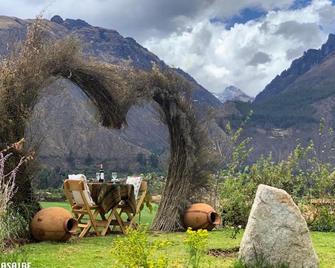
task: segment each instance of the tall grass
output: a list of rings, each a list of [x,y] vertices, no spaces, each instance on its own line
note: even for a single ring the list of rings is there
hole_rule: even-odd
[[[28,232],[27,227],[30,223],[24,222],[24,219],[19,212],[22,210],[13,207],[11,201],[16,191],[16,187],[15,183],[16,175],[19,169],[24,163],[30,159],[30,156],[22,157],[19,162],[15,168],[9,171],[6,169],[6,164],[13,155],[12,150],[19,150],[22,146],[24,140],[21,141],[10,146],[0,152],[0,251],[2,251],[7,247],[9,243],[13,244],[14,240],[18,238],[24,232]]]

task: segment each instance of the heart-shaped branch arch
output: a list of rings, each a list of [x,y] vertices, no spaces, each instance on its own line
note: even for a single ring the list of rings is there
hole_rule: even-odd
[[[107,127],[120,128],[126,124],[126,115],[131,106],[144,100],[153,100],[158,103],[162,111],[164,121],[168,126],[170,137],[170,159],[167,182],[157,214],[152,226],[154,230],[169,231],[174,231],[182,228],[181,214],[183,210],[195,195],[195,189],[205,185],[205,181],[208,174],[207,169],[209,163],[206,134],[197,121],[191,104],[188,83],[170,70],[162,71],[154,67],[151,72],[145,72],[134,69],[128,66],[117,66],[86,59],[79,53],[76,41],[70,39],[52,43],[43,42],[40,21],[37,20],[31,27],[28,33],[27,39],[19,53],[2,63],[0,71],[0,104],[1,109],[0,118],[0,145],[3,147],[24,137],[25,126],[34,106],[38,102],[39,91],[53,80],[60,76],[70,80],[79,86],[98,108],[102,124]],[[15,204],[29,203],[33,204],[35,200],[31,188],[29,166],[18,173],[17,182],[18,189],[13,200]]]

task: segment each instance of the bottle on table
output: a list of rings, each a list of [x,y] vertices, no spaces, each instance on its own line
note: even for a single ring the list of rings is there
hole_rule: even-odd
[[[101,164],[100,167],[100,175],[99,182],[104,182],[104,173],[103,164]]]

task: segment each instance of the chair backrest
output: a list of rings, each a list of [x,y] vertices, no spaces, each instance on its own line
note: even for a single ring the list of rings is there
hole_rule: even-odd
[[[95,205],[94,201],[93,201],[86,181],[86,177],[85,176],[81,174],[76,174],[78,175],[69,175],[69,179],[67,181],[66,179],[66,184],[64,182],[64,189],[66,185],[67,189],[67,190],[71,192],[73,199],[74,203],[77,205],[83,206],[85,203],[83,197],[86,200],[89,206]]]
[[[132,184],[134,187],[134,191],[135,199],[137,199],[141,185],[142,181],[142,177],[138,176],[128,176],[126,182],[126,184]]]
[[[142,180],[141,186],[140,187],[139,192],[145,192],[143,191],[147,192],[148,190],[148,185],[147,181]]]
[[[67,190],[71,192],[76,191],[84,191],[85,189],[84,182],[80,180],[76,180],[66,179],[64,183],[64,188],[65,186]]]

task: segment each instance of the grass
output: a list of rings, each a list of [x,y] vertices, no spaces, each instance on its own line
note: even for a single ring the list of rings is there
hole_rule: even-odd
[[[157,210],[158,206],[154,204],[153,205],[152,212],[145,206],[142,212],[137,219],[137,223],[139,223],[145,225],[150,225],[155,214]],[[66,202],[40,202],[40,203],[43,208],[54,207],[61,207],[70,210],[70,205]]]
[[[33,268],[44,267],[64,268],[89,267],[97,268],[102,267],[114,267],[110,251],[115,235],[111,235],[104,237],[90,237],[79,240],[75,239],[65,243],[47,242],[28,244],[23,247],[26,255],[26,259],[31,262]],[[335,267],[335,233],[330,233],[312,232],[312,239],[316,250],[320,260],[320,268],[326,268]],[[187,258],[187,253],[183,244],[183,241],[185,237],[185,233],[175,233],[161,234],[154,233],[150,236],[154,240],[162,240],[166,239],[172,242],[172,246],[166,249],[170,259],[178,263],[178,261]],[[237,239],[231,239],[231,230],[223,229],[224,230],[213,231],[209,233],[209,240],[208,249],[216,248],[219,249],[231,249],[239,246],[242,234],[238,234]],[[223,257],[206,256],[204,267],[232,267],[236,259],[236,255]],[[153,218],[154,212],[151,214],[146,207],[142,213],[141,220],[142,224],[150,224]],[[42,207],[60,206],[68,209],[67,203],[55,202],[43,202]],[[158,207],[154,207],[155,212]]]

